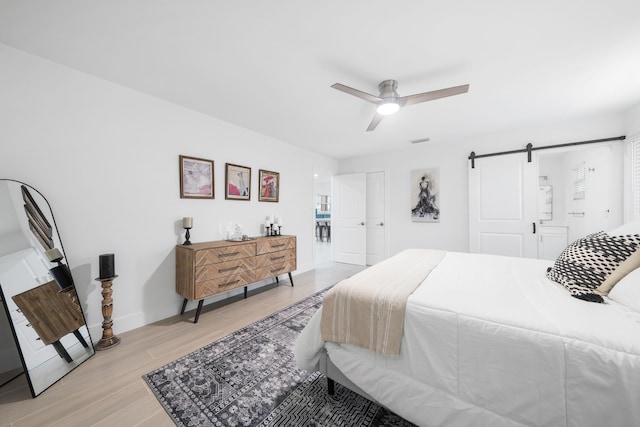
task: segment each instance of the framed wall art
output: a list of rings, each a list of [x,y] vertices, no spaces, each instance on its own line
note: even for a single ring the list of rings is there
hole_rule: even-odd
[[[180,198],[206,199],[214,199],[214,162],[210,160],[179,155],[180,167]]]
[[[259,180],[260,184],[259,191],[259,201],[268,202],[279,202],[279,173],[260,169],[259,172]]]
[[[411,198],[412,202],[411,211],[411,219],[415,222],[440,222],[440,177],[439,168],[426,168],[426,169],[411,170]]]
[[[225,185],[225,198],[231,200],[250,200],[251,178],[251,169],[248,167],[227,163],[226,162]]]

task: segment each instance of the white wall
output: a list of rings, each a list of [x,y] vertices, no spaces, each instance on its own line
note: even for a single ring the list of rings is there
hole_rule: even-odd
[[[116,334],[177,314],[182,300],[175,292],[174,246],[183,241],[182,216],[193,216],[194,224],[191,234],[193,242],[222,239],[228,222],[242,223],[246,234],[257,235],[266,215],[273,213],[282,216],[284,233],[298,236],[298,273],[313,268],[313,167],[337,170],[336,161],[91,76],[5,46],[0,44],[0,177],[23,181],[40,190],[50,202],[93,338],[98,339],[102,334],[101,289],[95,279],[98,275],[98,255],[115,252],[117,278],[114,282],[114,330]],[[179,154],[211,159],[215,161],[215,200],[179,199]],[[252,167],[252,201],[227,201],[224,197],[224,162]],[[280,172],[280,203],[257,202],[257,174],[260,168]]]
[[[435,248],[456,251],[468,252],[468,156],[473,150],[477,155],[524,148],[531,141],[535,147],[618,136],[626,134],[623,115],[602,117],[593,117],[588,119],[528,129],[508,130],[498,134],[476,136],[463,141],[436,141],[413,145],[406,143],[396,152],[348,159],[340,162],[339,173],[343,174],[388,168],[387,184],[390,188],[389,212],[391,217],[386,220],[389,227],[391,255],[410,247]],[[423,223],[411,222],[410,215],[411,202],[409,178],[412,169],[440,167],[441,223]]]
[[[627,136],[631,137],[640,134],[640,102],[632,108],[625,112],[624,116],[625,124],[625,128]]]

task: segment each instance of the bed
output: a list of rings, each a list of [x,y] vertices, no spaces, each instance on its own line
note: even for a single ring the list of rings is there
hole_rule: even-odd
[[[322,339],[321,328],[324,306],[314,315],[295,343],[294,352],[298,366],[307,370],[320,370],[329,378],[349,387],[419,425],[438,426],[605,426],[640,426],[640,271],[626,263],[627,271],[600,304],[576,298],[570,288],[549,279],[547,270],[558,262],[510,257],[452,252],[447,252],[407,298],[399,354],[385,354],[353,344],[328,342]]]

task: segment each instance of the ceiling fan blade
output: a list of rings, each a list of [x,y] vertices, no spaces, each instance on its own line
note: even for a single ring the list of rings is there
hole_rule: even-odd
[[[366,130],[367,132],[372,131],[373,131],[382,120],[384,117],[384,115],[383,115],[376,113]]]
[[[343,85],[339,83],[334,83],[331,87],[338,90],[365,100],[372,103],[378,103],[382,101],[382,99],[378,97],[347,86]]]
[[[438,99],[450,96],[461,94],[468,92],[469,86],[468,84],[465,85],[457,86],[418,94],[401,97],[397,100],[400,106],[406,106],[424,102]]]

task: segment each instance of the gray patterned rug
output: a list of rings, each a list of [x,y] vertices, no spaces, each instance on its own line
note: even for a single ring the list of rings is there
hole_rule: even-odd
[[[326,377],[316,372],[301,371],[296,367],[291,349],[297,336],[321,305],[322,291],[143,376],[149,386],[172,419],[179,426],[413,426],[409,422],[338,384],[333,397],[326,394]]]

